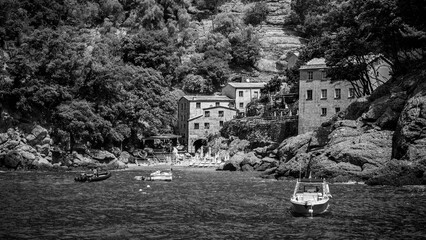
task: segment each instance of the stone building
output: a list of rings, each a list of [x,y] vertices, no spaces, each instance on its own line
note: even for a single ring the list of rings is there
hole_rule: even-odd
[[[331,81],[326,75],[326,66],[324,58],[316,58],[309,61],[304,65],[300,67],[299,97],[298,130],[298,134],[302,134],[313,130],[320,126],[324,122],[331,118],[335,114],[344,109],[353,101],[355,100],[355,91],[349,81]]]
[[[244,116],[246,111],[247,104],[253,100],[260,98],[261,90],[267,84],[263,82],[258,83],[244,82],[229,82],[222,90],[222,94],[230,98],[235,100],[235,106],[238,110],[240,114]]]
[[[188,153],[194,153],[202,146],[209,135],[218,133],[224,122],[231,120],[236,116],[238,111],[235,107],[234,99],[224,96],[182,96],[178,102],[178,131],[181,136],[181,144],[186,145]]]
[[[302,134],[313,130],[329,119],[335,114],[348,107],[348,105],[356,99],[355,91],[350,82],[344,80],[338,81],[331,81],[326,75],[326,71],[327,67],[324,58],[316,58],[309,61],[304,65],[300,67],[299,98],[299,105],[298,134]],[[373,58],[370,63],[369,76],[373,90],[390,79],[390,67],[381,57]]]

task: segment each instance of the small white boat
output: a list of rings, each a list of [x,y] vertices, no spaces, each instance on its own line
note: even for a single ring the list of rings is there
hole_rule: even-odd
[[[152,173],[148,176],[137,176],[134,178],[138,180],[151,181],[172,181],[173,175],[172,170],[168,171],[170,172],[165,171],[161,171],[159,170]]]
[[[297,179],[295,187],[294,192],[290,200],[293,206],[292,212],[299,215],[312,216],[320,214],[326,212],[329,206],[329,201],[331,197],[328,184],[325,180],[319,179],[312,179]]]

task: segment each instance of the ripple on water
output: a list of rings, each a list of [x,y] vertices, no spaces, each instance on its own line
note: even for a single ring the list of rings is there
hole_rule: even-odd
[[[135,176],[147,175],[150,171],[125,171],[115,172],[111,178],[105,181],[94,183],[77,183],[73,181],[74,173],[58,173],[8,172],[0,174],[0,186],[2,193],[0,204],[0,235],[1,239],[15,238],[24,239],[92,239],[97,238],[126,239],[301,239],[422,239],[425,235],[423,228],[426,223],[426,202],[425,193],[421,187],[415,188],[374,187],[356,184],[331,184],[330,189],[333,195],[329,212],[313,219],[291,215],[289,198],[293,191],[294,182],[267,180],[256,177],[256,173],[200,171],[175,169],[175,180],[171,182],[147,182],[134,180]]]

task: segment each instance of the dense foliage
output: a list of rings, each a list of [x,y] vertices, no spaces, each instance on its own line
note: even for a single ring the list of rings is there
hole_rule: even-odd
[[[0,6],[0,113],[7,112],[19,121],[37,122],[51,129],[57,143],[67,138],[67,145],[86,144],[95,147],[136,145],[142,137],[162,133],[172,133],[176,124],[177,101],[179,97],[174,90],[180,87],[190,93],[211,93],[216,91],[228,81],[229,73],[235,64],[252,66],[259,56],[258,40],[252,29],[236,18],[228,15],[218,14],[215,19],[215,29],[201,36],[196,22],[188,12],[189,8],[213,15],[226,0],[204,1],[174,0],[76,0],[58,1],[36,0],[2,0]],[[231,19],[235,24],[229,25]]]
[[[358,91],[358,95],[370,94],[372,90],[370,77],[368,73],[377,60],[384,61],[389,64],[394,75],[403,74],[408,71],[413,62],[423,61],[426,53],[426,14],[426,6],[422,0],[411,0],[407,1],[397,0],[329,0],[325,1],[307,0],[292,0],[291,24],[309,40],[302,57],[305,60],[316,57],[325,57],[327,63],[330,67],[327,73],[333,80],[344,79],[351,81]]]

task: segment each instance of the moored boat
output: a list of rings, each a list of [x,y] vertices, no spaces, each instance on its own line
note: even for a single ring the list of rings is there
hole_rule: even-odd
[[[312,179],[298,179],[297,180],[293,194],[290,200],[293,206],[292,212],[299,215],[312,216],[320,214],[326,212],[329,206],[329,201],[331,197],[328,184],[325,180],[319,179]]]
[[[171,169],[170,172],[157,170],[159,171],[152,172],[149,176],[137,176],[134,178],[138,180],[151,181],[172,181],[173,177],[173,174]]]
[[[80,175],[80,176],[75,177],[75,179],[73,180],[80,182],[90,182],[101,181],[109,178],[110,176],[111,178],[111,172],[103,172],[105,173],[93,174],[85,174],[85,173]]]

